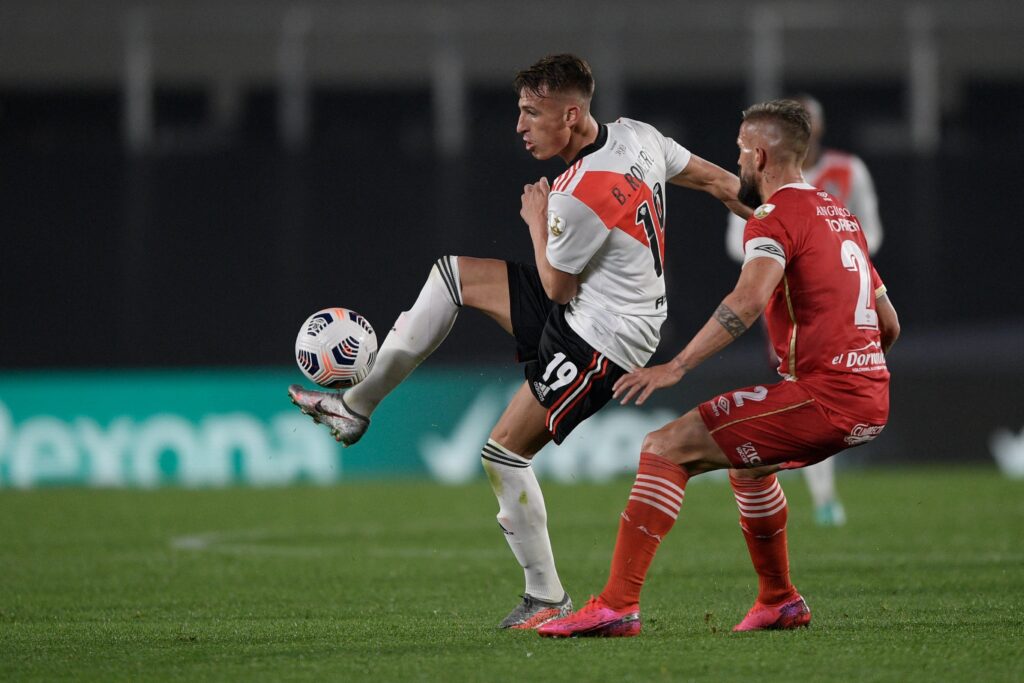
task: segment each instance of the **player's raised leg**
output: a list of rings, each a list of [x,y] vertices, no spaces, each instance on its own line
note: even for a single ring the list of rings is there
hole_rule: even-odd
[[[462,306],[466,305],[477,308],[496,320],[507,331],[511,331],[507,267],[504,261],[451,256],[443,256],[435,262],[413,306],[399,315],[381,346],[372,370],[365,380],[342,396],[333,392],[311,391],[294,384],[289,390],[293,402],[316,421],[327,425],[337,440],[348,446],[358,441],[369,426],[369,418],[380,402],[415,370],[447,337]]]
[[[532,467],[532,458],[551,438],[545,426],[546,410],[537,402],[525,382],[499,420],[481,454],[483,466],[499,504],[498,523],[511,550],[524,571],[525,588],[522,601],[500,624],[500,628],[530,629],[571,612],[572,604],[557,575],[547,527],[547,516],[544,498]]]
[[[453,326],[463,302],[460,262],[465,260],[454,256],[443,256],[434,264],[418,297],[410,309],[400,314],[382,344],[372,371],[366,379],[346,393],[346,401],[352,409],[364,415],[370,416],[382,400],[397,386],[444,341]]]

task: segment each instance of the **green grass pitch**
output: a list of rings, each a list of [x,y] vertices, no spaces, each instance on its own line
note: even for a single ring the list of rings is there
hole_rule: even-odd
[[[421,483],[377,483],[324,488],[126,491],[56,490],[0,493],[0,680],[165,680],[682,681],[1024,681],[1024,482],[1007,481],[988,469],[919,469],[841,473],[840,484],[851,521],[842,529],[814,527],[804,484],[797,476],[782,479],[790,502],[789,536],[794,580],[810,604],[815,619],[808,630],[733,635],[728,631],[752,603],[756,583],[740,533],[730,489],[723,481],[692,481],[679,523],[663,543],[643,596],[644,631],[638,639],[546,641],[532,632],[500,632],[494,626],[517,601],[522,576],[495,523],[496,504],[485,480],[460,488]],[[621,480],[605,485],[545,486],[552,538],[564,583],[580,605],[604,583],[618,518],[632,481]]]

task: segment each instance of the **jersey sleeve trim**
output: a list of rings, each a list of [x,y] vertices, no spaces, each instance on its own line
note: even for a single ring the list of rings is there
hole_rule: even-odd
[[[875,289],[875,298],[877,299],[881,297],[887,293],[887,287],[883,284]]]
[[[780,242],[768,237],[753,237],[745,243],[745,254],[743,262],[744,266],[751,261],[758,258],[770,258],[774,260],[784,268],[786,267],[786,257],[785,250]]]

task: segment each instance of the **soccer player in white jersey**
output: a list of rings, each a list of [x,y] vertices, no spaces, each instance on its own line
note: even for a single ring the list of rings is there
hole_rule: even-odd
[[[504,628],[530,629],[571,612],[572,604],[559,579],[547,531],[545,503],[530,461],[552,438],[557,443],[610,399],[614,383],[630,370],[644,366],[655,350],[667,311],[664,276],[665,236],[665,184],[671,183],[708,192],[744,217],[751,212],[737,200],[738,177],[694,155],[647,124],[627,119],[601,126],[589,112],[595,83],[588,64],[580,58],[565,54],[547,57],[519,73],[514,81],[519,100],[518,130],[527,151],[539,161],[558,156],[570,167],[550,185],[545,178],[524,187],[520,212],[533,242],[535,265],[461,256],[440,257],[411,309],[401,314],[383,343],[370,376],[344,394],[306,390],[295,384],[288,390],[294,402],[347,446],[355,443],[367,429],[371,413],[447,336],[461,307],[468,306],[486,313],[515,338],[518,360],[525,363],[525,381],[513,397],[482,449],[482,463],[499,502],[498,523],[526,577],[522,600],[499,625]]]
[[[810,115],[811,131],[807,155],[802,165],[802,171],[806,182],[833,195],[857,217],[865,237],[870,255],[874,255],[883,241],[883,231],[878,210],[878,202],[873,182],[867,167],[859,157],[843,151],[823,147],[822,142],[825,129],[824,111],[820,102],[810,95],[804,94],[792,98],[804,106]],[[821,526],[842,526],[847,517],[835,486],[834,459],[828,459],[802,469],[812,497],[815,521]],[[730,212],[726,240],[727,251],[735,261],[744,262],[743,232],[746,222]],[[772,359],[773,366],[778,359]]]

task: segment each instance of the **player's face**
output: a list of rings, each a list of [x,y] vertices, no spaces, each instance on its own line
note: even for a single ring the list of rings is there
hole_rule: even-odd
[[[550,97],[543,91],[539,94],[533,93],[523,90],[520,94],[517,133],[521,135],[526,149],[537,160],[545,160],[557,155],[567,147],[571,139],[570,116],[571,101],[556,95]]]
[[[763,203],[759,190],[756,164],[757,160],[757,154],[749,128],[744,124],[741,128],[737,143],[739,150],[738,164],[739,168],[740,187],[737,198],[744,204],[751,208],[756,208]]]

